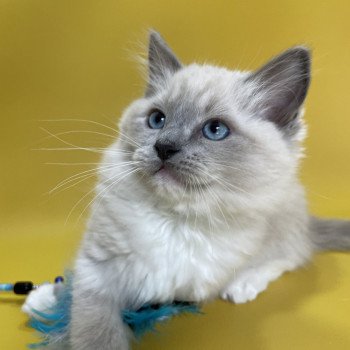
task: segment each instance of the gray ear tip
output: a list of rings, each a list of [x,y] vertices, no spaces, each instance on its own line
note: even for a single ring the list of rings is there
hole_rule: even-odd
[[[159,32],[152,28],[150,28],[148,32],[149,32],[149,40],[150,44],[152,42],[161,42],[159,41],[163,42],[164,41]]]
[[[309,54],[311,53],[311,49],[308,46],[304,45],[298,45],[291,47],[290,50],[301,53],[302,54]]]
[[[288,54],[294,58],[304,63],[306,63],[310,65],[311,61],[311,50],[309,47],[301,45],[297,46],[295,46],[287,50],[287,55]]]
[[[311,63],[311,51],[309,47],[301,45],[297,46],[295,46],[285,51],[280,57],[283,59],[287,59],[287,61],[292,62],[298,67],[299,67],[300,73],[302,73],[305,77],[309,77],[310,79]]]

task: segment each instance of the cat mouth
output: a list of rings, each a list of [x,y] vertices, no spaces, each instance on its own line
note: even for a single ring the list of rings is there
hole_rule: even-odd
[[[181,179],[178,174],[174,173],[176,172],[168,166],[164,164],[162,164],[158,170],[154,173],[154,176],[163,183],[174,183],[178,185],[183,185],[183,181]]]
[[[162,164],[157,171],[154,172],[153,176],[157,183],[162,185],[169,186],[175,185],[175,186],[193,190],[194,191],[198,190],[199,191],[203,190],[207,188],[211,185],[211,181],[202,182],[198,177],[195,181],[194,178],[195,178],[194,174],[190,174],[179,172],[171,166],[167,164]]]

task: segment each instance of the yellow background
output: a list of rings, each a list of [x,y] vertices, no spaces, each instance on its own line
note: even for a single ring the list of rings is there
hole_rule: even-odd
[[[136,64],[132,59],[133,52],[139,52],[149,26],[159,30],[176,52],[183,62],[204,61],[241,69],[251,69],[257,67],[273,55],[290,46],[301,43],[309,45],[313,50],[313,81],[307,101],[306,120],[309,126],[309,137],[306,142],[308,158],[304,161],[301,176],[308,190],[311,211],[320,216],[350,217],[350,140],[349,136],[350,124],[350,1],[295,0],[291,1],[183,0],[170,1],[132,0],[0,0],[0,157],[1,161],[0,182],[0,282],[29,279],[39,282],[53,278],[71,261],[83,229],[88,196],[69,214],[74,205],[93,187],[93,177],[56,195],[47,194],[58,182],[80,171],[91,169],[94,165],[80,166],[49,165],[45,163],[70,162],[96,162],[100,154],[83,151],[44,151],[39,148],[67,147],[61,141],[50,138],[43,128],[52,133],[83,131],[60,135],[66,140],[82,146],[106,146],[111,139],[112,130],[87,122],[54,120],[81,119],[96,121],[112,127],[125,106],[142,93],[143,83]],[[160,334],[147,336],[135,349],[257,349],[270,350],[303,349],[350,349],[350,255],[330,253],[317,257],[306,268],[284,276],[252,303],[236,306],[218,301],[204,308],[205,316],[183,317],[163,326]],[[26,344],[34,340],[32,332],[25,327],[25,317],[19,311],[22,299],[7,295],[0,295],[0,349],[24,349]],[[103,136],[90,131],[109,134]]]

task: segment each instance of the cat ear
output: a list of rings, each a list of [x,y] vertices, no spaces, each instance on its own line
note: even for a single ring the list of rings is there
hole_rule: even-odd
[[[162,38],[159,33],[155,31],[151,31],[149,37],[148,60],[148,85],[146,91],[146,96],[150,96],[163,85],[167,79],[182,67],[180,62],[172,51],[166,43]]]
[[[310,81],[310,68],[311,60],[310,51],[304,47],[293,47],[274,58],[261,68],[252,74],[247,78],[247,82],[252,82],[254,87],[253,97],[251,101],[255,113],[274,122],[278,127],[288,133],[293,133],[297,132],[301,122],[298,118],[300,108],[306,96]]]

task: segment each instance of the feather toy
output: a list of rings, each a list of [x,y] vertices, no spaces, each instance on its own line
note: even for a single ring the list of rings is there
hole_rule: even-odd
[[[61,276],[55,278],[55,284],[51,284],[35,285],[31,282],[18,282],[14,284],[0,284],[0,291],[12,291],[17,294],[27,294],[34,290],[36,294],[34,299],[30,293],[26,302],[21,309],[30,316],[29,326],[36,330],[42,339],[40,342],[28,345],[32,349],[50,345],[60,344],[60,348],[68,345],[71,314],[73,272],[67,272],[64,280]],[[160,304],[147,304],[136,310],[123,310],[122,315],[124,323],[130,327],[134,334],[136,339],[140,339],[145,333],[155,331],[157,323],[166,321],[174,316],[186,313],[191,313],[196,314],[201,313],[199,306],[194,303],[178,301],[173,301],[172,303]]]

